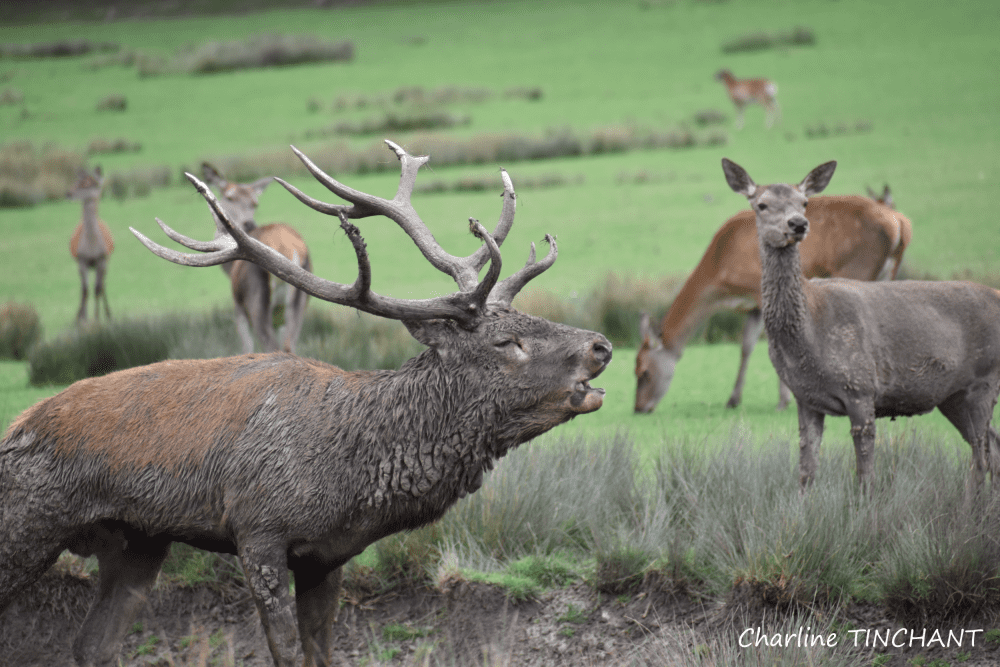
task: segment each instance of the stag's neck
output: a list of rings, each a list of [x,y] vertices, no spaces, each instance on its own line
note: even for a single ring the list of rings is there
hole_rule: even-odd
[[[360,482],[353,487],[361,493],[352,504],[374,510],[372,517],[384,524],[386,513],[395,514],[414,527],[438,518],[458,499],[478,489],[487,470],[511,448],[532,437],[511,424],[517,421],[490,392],[490,387],[472,370],[448,368],[432,349],[407,362],[400,370],[375,372],[358,385],[355,404],[347,407],[346,414],[352,415],[350,433],[344,433],[344,442],[356,443],[355,456],[364,461]]]
[[[762,244],[760,249],[762,264],[762,316],[771,346],[783,350],[786,355],[798,356],[808,351],[813,329],[809,317],[805,281],[802,271],[799,244],[792,244],[779,249]]]

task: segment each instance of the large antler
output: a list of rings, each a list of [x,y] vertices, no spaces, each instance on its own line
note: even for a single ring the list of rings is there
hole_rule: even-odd
[[[501,262],[500,247],[513,222],[516,198],[510,176],[502,170],[501,175],[504,186],[502,212],[492,236],[476,219],[469,218],[470,231],[485,244],[469,257],[459,258],[444,251],[414,210],[410,201],[417,171],[429,158],[411,156],[393,142],[385,141],[401,161],[402,169],[400,184],[395,197],[389,200],[349,188],[326,174],[296,148],[292,148],[312,174],[326,187],[351,204],[329,204],[313,199],[281,179],[276,179],[298,199],[317,211],[338,217],[354,248],[358,259],[359,276],[350,286],[319,278],[250,236],[229,218],[207,186],[191,174],[186,175],[206,200],[225,233],[218,233],[213,241],[201,242],[177,233],[157,218],[157,222],[170,239],[206,255],[181,253],[156,244],[135,230],[131,230],[147,248],[164,259],[187,266],[212,266],[235,260],[251,261],[286,282],[318,298],[393,319],[412,320],[447,318],[469,325],[479,318],[488,301],[509,304],[520,288],[555,262],[557,250],[553,237],[546,235],[551,250],[543,260],[535,261],[534,243],[526,266],[498,284]],[[454,279],[460,290],[454,294],[425,300],[405,300],[382,296],[371,291],[371,270],[365,244],[357,228],[347,220],[372,215],[382,215],[395,221],[411,238],[431,264]],[[488,261],[491,266],[481,283],[477,276]]]

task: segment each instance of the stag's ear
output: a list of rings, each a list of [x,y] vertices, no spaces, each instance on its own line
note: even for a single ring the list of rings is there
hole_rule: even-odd
[[[430,320],[402,320],[405,326],[414,339],[426,346],[441,351],[455,338],[455,325],[451,320],[437,319]]]
[[[813,169],[798,186],[805,196],[812,196],[821,192],[825,189],[832,177],[837,165],[836,161],[829,161]]]
[[[722,158],[722,166],[727,182],[732,190],[749,198],[754,196],[757,186],[744,169],[737,164],[725,158]]]

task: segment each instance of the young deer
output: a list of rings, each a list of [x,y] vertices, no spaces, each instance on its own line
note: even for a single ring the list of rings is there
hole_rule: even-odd
[[[776,99],[777,87],[772,81],[763,78],[741,79],[736,79],[728,68],[716,72],[715,78],[726,85],[729,97],[736,108],[737,113],[736,128],[742,129],[744,122],[744,110],[747,105],[757,103],[764,107],[767,113],[766,118],[766,127],[770,129],[776,119],[780,117],[780,108]]]
[[[98,205],[104,183],[101,167],[97,166],[91,171],[80,169],[76,183],[67,193],[67,198],[79,200],[82,204],[82,220],[74,231],[69,244],[71,254],[77,262],[81,281],[81,300],[77,315],[77,322],[86,321],[86,308],[88,296],[88,271],[93,270],[95,275],[94,296],[95,307],[94,312],[95,319],[99,319],[101,302],[103,302],[105,317],[110,320],[111,316],[104,284],[108,261],[114,249],[114,244],[110,230],[98,216]]]
[[[797,400],[800,440],[800,484],[803,490],[814,480],[825,415],[849,416],[855,448],[858,478],[864,487],[871,480],[876,418],[923,414],[938,408],[973,448],[969,491],[981,486],[987,473],[1000,473],[1000,440],[990,421],[1000,388],[1000,291],[969,282],[898,281],[881,283],[838,279],[808,280],[802,275],[800,246],[811,228],[806,213],[807,198],[824,190],[837,164],[831,161],[812,170],[801,183],[758,186],[741,166],[723,158],[723,170],[730,188],[746,197],[755,213],[762,267],[762,312],[772,363]]]
[[[761,315],[761,270],[754,211],[744,210],[727,220],[716,233],[700,261],[681,288],[669,310],[655,329],[645,313],[640,322],[641,345],[637,354],[635,372],[637,381],[635,412],[650,413],[667,392],[687,341],[697,328],[715,312],[725,309],[746,310],[738,375],[726,406],[733,409],[740,404],[750,355],[758,342],[763,326]],[[858,196],[822,196],[811,199],[807,211],[811,232],[801,245],[802,268],[806,277],[840,277],[861,280],[887,280],[895,277],[912,234],[910,221],[904,216],[870,199]],[[787,406],[791,397],[787,387],[779,381],[779,411]]]
[[[284,340],[281,349],[294,353],[304,317],[308,298],[306,293],[277,280],[261,267],[251,262],[238,261],[223,263],[222,268],[230,279],[235,309],[237,329],[242,342],[244,354],[254,351],[252,328],[265,352],[277,351],[279,346],[273,323],[273,312],[278,303],[279,292],[284,292]],[[307,271],[311,271],[311,262],[307,246],[297,231],[285,223],[275,223],[259,226],[254,222],[260,195],[273,179],[268,177],[244,184],[229,181],[209,163],[202,163],[202,172],[204,181],[217,188],[221,196],[220,203],[234,223],[240,225],[250,236],[272,248]],[[223,234],[224,230],[219,226],[218,233]]]
[[[207,243],[184,237],[157,221],[169,237],[206,255],[186,254],[161,247],[132,229],[141,242],[159,256],[188,266],[211,266],[239,260],[252,262],[315,297],[403,322],[412,335],[429,348],[394,371],[349,371],[282,353],[193,361],[168,361],[84,380],[27,410],[11,424],[0,446],[0,614],[55,561],[63,549],[98,557],[100,577],[97,597],[75,641],[74,654],[79,665],[114,665],[123,639],[153,585],[172,540],[238,555],[276,666],[289,667],[304,653],[304,665],[330,665],[333,625],[338,609],[341,566],[379,538],[437,520],[460,498],[480,488],[484,473],[505,453],[560,424],[601,407],[605,391],[589,385],[611,361],[612,347],[604,336],[517,312],[510,304],[520,288],[554,264],[558,248],[548,235],[549,253],[537,262],[533,245],[526,265],[502,281],[500,247],[513,223],[516,193],[504,170],[501,216],[492,235],[473,218],[468,225],[484,245],[467,257],[455,257],[440,247],[409,201],[418,170],[426,161],[387,141],[401,162],[402,177],[391,201],[352,189],[329,177],[297,150],[304,164],[321,183],[350,204],[325,204],[278,180],[304,204],[338,219],[357,256],[358,276],[351,286],[323,280],[246,233],[200,180],[189,176],[226,232]],[[364,240],[349,219],[381,215],[395,221],[435,268],[454,278],[456,293],[422,300],[390,298],[371,292],[371,268]],[[289,591],[289,569],[295,574],[294,601]]]

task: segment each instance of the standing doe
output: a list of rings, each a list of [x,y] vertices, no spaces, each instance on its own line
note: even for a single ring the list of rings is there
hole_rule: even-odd
[[[714,313],[723,309],[747,310],[742,336],[741,356],[737,379],[726,406],[733,409],[740,404],[750,355],[758,342],[763,326],[761,315],[761,269],[754,210],[743,210],[727,220],[716,233],[698,264],[687,279],[657,328],[652,327],[648,315],[643,314],[640,324],[641,344],[637,354],[635,372],[637,380],[635,413],[652,412],[668,390],[687,341],[697,328]],[[805,277],[840,277],[861,280],[889,280],[895,277],[912,236],[911,223],[906,217],[883,205],[881,201],[858,196],[816,197],[810,200],[807,212],[811,230],[801,246],[802,267]],[[779,381],[779,411],[790,403],[789,389]]]
[[[285,334],[282,349],[293,354],[304,317],[308,297],[307,293],[276,279],[263,268],[251,262],[238,260],[221,264],[222,268],[230,279],[238,334],[242,340],[244,354],[254,352],[253,330],[265,352],[277,351],[279,347],[273,324],[273,317],[279,291],[284,291],[284,310]],[[233,223],[239,225],[252,237],[277,251],[307,271],[311,271],[311,262],[307,246],[297,231],[286,223],[272,223],[258,227],[255,217],[260,195],[274,178],[268,177],[244,184],[229,181],[209,163],[202,163],[203,180],[219,190],[221,197],[220,203]],[[218,235],[226,234],[220,222],[216,220]]]
[[[296,150],[303,163],[322,184],[352,205],[322,203],[279,181],[304,204],[338,218],[357,255],[358,276],[351,286],[321,279],[254,238],[232,220],[205,184],[190,176],[226,232],[209,243],[188,239],[157,221],[169,237],[207,255],[185,254],[161,247],[132,230],[156,255],[189,266],[210,266],[237,260],[251,261],[315,297],[400,321],[428,349],[393,371],[348,371],[283,353],[194,361],[169,361],[84,380],[27,410],[11,424],[0,446],[0,612],[52,565],[63,549],[99,558],[98,595],[74,643],[74,656],[80,665],[115,665],[123,638],[144,602],[173,541],[238,555],[276,666],[289,667],[297,657],[297,633],[307,665],[330,665],[332,624],[338,609],[341,566],[379,538],[437,520],[460,498],[480,488],[484,472],[511,449],[576,416],[600,409],[605,392],[588,384],[608,365],[613,351],[605,336],[519,313],[509,305],[521,287],[554,264],[558,250],[551,236],[547,255],[537,262],[533,246],[526,266],[501,281],[500,247],[514,220],[515,192],[505,171],[502,214],[492,235],[473,218],[469,228],[485,244],[467,258],[451,256],[439,245],[409,202],[418,170],[426,161],[387,141],[403,165],[396,197],[389,200],[354,190],[332,179]],[[458,283],[456,293],[423,300],[396,299],[371,292],[371,268],[364,240],[349,218],[388,216],[407,233],[427,260]],[[295,600],[289,594],[289,569],[295,574]]]
[[[111,316],[104,284],[108,261],[114,249],[114,244],[111,233],[105,223],[98,218],[98,206],[104,183],[104,179],[100,165],[90,171],[80,169],[76,183],[67,193],[67,198],[80,200],[82,204],[82,220],[75,230],[70,241],[70,251],[78,266],[81,282],[81,300],[77,315],[77,322],[86,321],[86,308],[88,296],[88,272],[92,269],[95,274],[94,296],[95,308],[95,320],[99,319],[100,309],[102,301],[106,318],[110,320]]]
[[[715,79],[724,82],[730,99],[736,108],[737,113],[736,128],[742,129],[744,122],[744,110],[747,105],[754,103],[760,104],[766,111],[766,127],[771,128],[776,118],[780,118],[780,107],[776,99],[777,87],[775,83],[765,78],[736,79],[728,68],[716,72]]]
[[[742,167],[724,158],[721,165],[732,190],[747,197],[755,213],[762,267],[762,310],[771,359],[780,378],[791,390],[797,402],[800,439],[800,485],[803,490],[814,480],[825,415],[849,416],[856,455],[857,475],[863,486],[871,480],[876,418],[924,414],[937,407],[973,448],[969,491],[982,485],[986,472],[1000,473],[1000,440],[990,421],[1000,388],[1000,291],[969,282],[902,281],[881,283],[838,279],[807,279],[802,275],[800,245],[811,227],[805,214],[807,198],[824,190],[834,172],[837,162],[828,162],[812,170],[800,184],[757,185]]]

